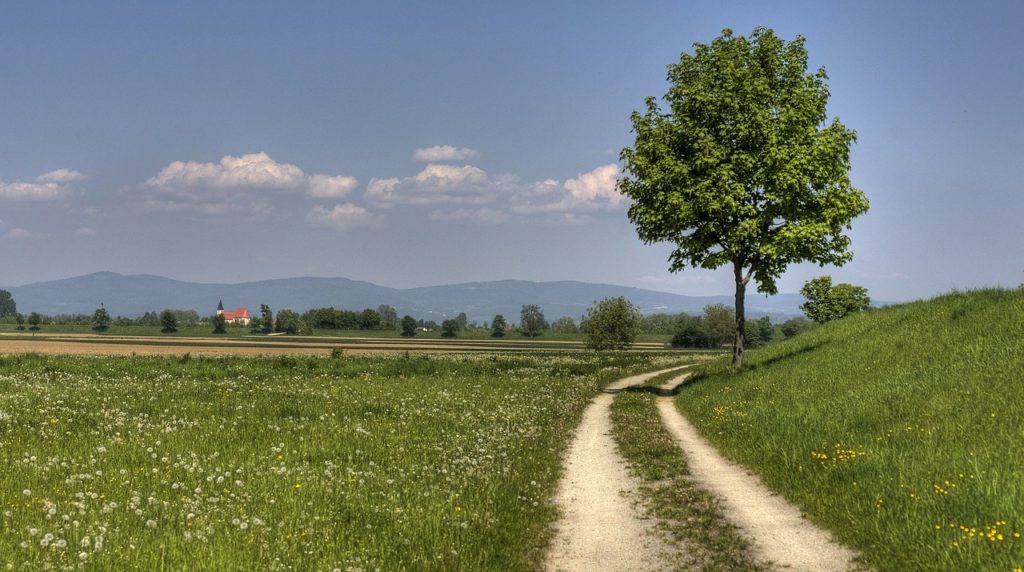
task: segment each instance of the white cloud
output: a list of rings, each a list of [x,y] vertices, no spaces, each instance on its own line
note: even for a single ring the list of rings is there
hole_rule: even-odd
[[[36,181],[43,183],[67,183],[76,182],[86,179],[85,175],[77,171],[63,168],[49,172],[37,177]]]
[[[480,152],[474,149],[463,147],[458,147],[447,145],[442,145],[425,148],[416,149],[413,155],[414,160],[429,163],[447,161],[464,161],[476,158],[480,156]]]
[[[264,196],[273,191],[300,192],[314,198],[341,198],[358,186],[357,179],[347,176],[334,176],[319,174],[308,175],[296,165],[277,162],[264,152],[237,156],[225,156],[217,163],[203,163],[195,161],[175,161],[166,166],[157,175],[145,181],[145,187],[156,193],[159,197],[147,199],[147,208],[174,211],[187,211],[210,215],[216,215],[248,210],[256,214],[264,214],[271,209],[267,200],[251,200],[254,192]]]
[[[4,240],[18,240],[32,238],[34,235],[26,230],[19,228],[13,228],[4,233],[1,238]]]
[[[619,171],[617,164],[609,164],[595,168],[589,172],[580,174],[575,178],[567,180],[563,183],[550,179],[536,183],[519,196],[520,201],[512,207],[514,211],[522,214],[543,213],[558,213],[608,211],[618,209],[626,203],[626,197],[620,193],[616,187]]]
[[[275,162],[264,152],[236,157],[224,156],[219,163],[202,163],[194,161],[174,161],[164,168],[154,177],[147,180],[146,185],[155,189],[171,191],[184,188],[230,189],[241,188],[274,188],[278,189],[297,188],[305,182],[305,173],[295,165]]]
[[[478,204],[493,201],[496,194],[513,183],[513,179],[507,176],[490,177],[486,172],[479,168],[467,165],[461,167],[441,164],[429,164],[417,175],[405,178],[373,179],[368,185],[365,195],[367,199],[383,206],[393,206],[398,204],[419,205],[448,204]]]
[[[0,181],[0,200],[54,200],[60,198],[68,190],[70,183],[84,180],[85,176],[77,171],[64,168],[46,173],[36,178],[34,182],[23,182],[19,181],[9,182]]]
[[[341,176],[313,175],[309,177],[309,188],[307,192],[310,196],[320,198],[339,198],[345,196],[358,186],[358,181],[353,177]]]
[[[378,222],[378,218],[363,208],[351,203],[337,204],[331,209],[319,205],[310,210],[307,216],[307,220],[314,225],[330,227],[339,230],[346,230],[351,228],[371,226]]]

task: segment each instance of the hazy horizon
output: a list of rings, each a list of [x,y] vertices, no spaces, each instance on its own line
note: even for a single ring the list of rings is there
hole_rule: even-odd
[[[642,245],[625,214],[628,204],[614,189],[619,150],[632,144],[629,114],[666,91],[665,68],[696,42],[709,43],[726,27],[746,36],[756,26],[771,27],[783,38],[805,35],[812,69],[825,65],[830,77],[830,113],[858,132],[850,175],[871,201],[871,211],[852,222],[853,262],[840,269],[807,264],[791,267],[779,281],[780,292],[794,292],[816,274],[867,287],[873,300],[905,301],[985,286],[1015,287],[1024,281],[1024,242],[1018,237],[1024,141],[1024,63],[1016,39],[1024,5],[1014,2],[853,4],[718,2],[561,4],[453,2],[438,6],[404,2],[281,4],[215,2],[194,6],[36,3],[7,7],[0,45],[0,66],[6,81],[0,117],[0,283],[13,286],[109,271],[209,283],[234,283],[301,276],[343,277],[398,288],[510,279],[613,284],[694,296],[732,293],[730,270],[667,272],[669,245]]]

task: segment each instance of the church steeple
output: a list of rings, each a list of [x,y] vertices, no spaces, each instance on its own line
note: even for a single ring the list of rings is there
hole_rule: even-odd
[[[219,301],[217,309],[217,313],[220,314],[224,312],[224,307],[221,299]]]

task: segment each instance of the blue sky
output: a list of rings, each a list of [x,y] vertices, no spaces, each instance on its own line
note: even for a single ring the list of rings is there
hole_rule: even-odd
[[[342,276],[398,287],[505,278],[606,282],[690,294],[730,293],[729,270],[667,273],[668,246],[643,246],[625,216],[626,203],[612,191],[619,150],[632,142],[628,114],[666,89],[665,68],[696,42],[709,42],[727,26],[741,35],[762,24],[786,38],[805,35],[813,66],[827,66],[832,94],[830,112],[858,131],[851,176],[873,203],[870,212],[853,222],[854,261],[841,269],[795,266],[779,281],[782,291],[796,291],[807,278],[823,273],[867,287],[875,299],[904,300],[969,287],[1024,283],[1024,245],[1019,221],[1024,209],[1024,55],[1017,28],[1024,19],[1024,4],[1016,2],[937,3],[703,2],[471,2],[20,3],[5,6],[0,56],[0,284],[15,285],[103,270],[158,274],[185,280],[227,282],[303,275]]]

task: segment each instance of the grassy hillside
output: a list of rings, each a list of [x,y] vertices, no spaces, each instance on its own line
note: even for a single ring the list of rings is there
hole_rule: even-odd
[[[842,541],[862,551],[869,564],[884,570],[1019,570],[1024,564],[1024,361],[1024,291],[986,290],[946,295],[934,300],[886,308],[848,318],[750,354],[747,370],[734,375],[722,364],[711,365],[678,396],[678,406],[697,424],[703,434],[730,457],[758,471],[768,485],[794,501],[816,521],[829,527]]]

